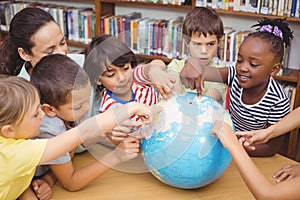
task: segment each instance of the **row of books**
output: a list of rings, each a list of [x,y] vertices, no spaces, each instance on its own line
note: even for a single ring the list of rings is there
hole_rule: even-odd
[[[196,6],[200,6],[209,7],[216,9],[220,9],[232,11],[238,11],[256,13],[270,15],[282,16],[295,17],[299,17],[300,9],[300,0],[196,0]]]
[[[82,42],[87,43],[91,41],[91,38],[95,36],[95,11],[91,8],[81,8],[62,6],[51,4],[34,3],[30,2],[20,1],[2,1],[0,4],[0,12],[1,26],[1,30],[8,30],[10,22],[14,15],[23,9],[27,7],[38,7],[50,13],[58,24],[59,24],[64,34],[68,40],[73,40]]]
[[[180,5],[184,5],[189,3],[190,6],[190,3],[191,5],[190,0],[122,0],[124,1],[139,2],[157,3],[164,4]]]
[[[140,12],[133,12],[125,15],[113,16],[102,16],[100,21],[101,33],[109,34],[115,36],[121,40],[125,43],[132,49],[134,53],[150,55],[158,55],[165,56],[169,58],[181,58],[185,50],[183,50],[182,33],[182,25],[183,17],[179,17],[169,20],[161,19],[143,18]]]

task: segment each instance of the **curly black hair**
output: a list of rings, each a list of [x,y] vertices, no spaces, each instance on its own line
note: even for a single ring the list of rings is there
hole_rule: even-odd
[[[257,22],[259,23],[252,26],[251,27],[251,28],[256,27],[257,32],[253,32],[248,35],[248,37],[256,37],[261,39],[265,41],[270,44],[271,50],[276,56],[280,62],[283,60],[284,48],[290,46],[291,42],[293,38],[293,31],[289,28],[289,24],[285,21],[287,19],[285,18],[275,18],[271,19],[265,17]],[[260,29],[264,26],[268,26],[268,25],[272,27],[272,31],[268,32],[269,31],[260,31]],[[276,26],[282,33],[282,37],[279,36],[273,33],[273,32]]]

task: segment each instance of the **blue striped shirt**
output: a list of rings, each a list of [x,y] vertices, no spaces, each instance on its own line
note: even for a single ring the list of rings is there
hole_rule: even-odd
[[[236,131],[240,131],[255,130],[266,128],[271,124],[274,124],[282,119],[286,115],[290,112],[290,104],[289,99],[284,92],[280,84],[271,77],[270,78],[266,94],[263,97],[260,101],[252,105],[247,105],[242,102],[242,97],[243,89],[239,84],[238,79],[236,75],[236,71],[234,66],[227,67],[229,71],[227,83],[230,88],[230,105],[229,112],[233,121]]]

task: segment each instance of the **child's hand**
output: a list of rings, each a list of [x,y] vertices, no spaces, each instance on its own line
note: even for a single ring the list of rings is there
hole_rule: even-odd
[[[240,132],[236,132],[236,133],[237,136],[241,136],[240,140],[245,148],[245,149],[250,150],[255,150],[255,144],[260,144],[268,142],[269,138],[268,137],[269,134],[268,129],[261,129],[263,130],[248,131]]]
[[[283,182],[281,181],[287,180],[300,176],[300,164],[296,164],[298,165],[286,165],[284,166],[278,171],[273,175],[273,178],[277,179],[276,182]]]
[[[111,133],[106,135],[108,136],[108,137],[111,141],[113,143],[117,145],[126,138],[132,133],[136,131],[142,124],[143,123],[139,122],[133,121],[129,119],[127,120],[126,120],[121,124],[113,129]]]
[[[212,135],[216,135],[220,140],[224,147],[227,148],[233,144],[236,143],[238,143],[238,140],[231,126],[230,126],[226,123],[222,121],[216,121],[212,130]]]
[[[42,200],[46,200],[51,199],[53,195],[52,190],[48,183],[42,179],[37,179],[32,182],[32,186],[33,190],[38,198],[38,199]]]
[[[158,64],[155,62],[151,62],[149,68],[148,72],[148,76],[152,83],[163,97],[165,99],[169,98],[168,97],[173,91],[176,80],[176,76],[175,78],[172,74],[167,73],[165,70],[165,66],[160,65],[162,64]]]
[[[131,106],[135,109],[135,113],[132,113],[138,115],[142,121],[143,123],[148,124],[152,121],[151,110],[152,110],[151,107],[145,104],[140,103],[136,102],[132,102],[127,105],[131,104],[129,105]]]
[[[189,88],[193,90],[196,89],[199,96],[200,94],[201,96],[202,91],[204,91],[204,81],[202,76],[203,74],[203,68],[200,62],[200,59],[196,58],[191,58],[187,60],[186,60],[184,68],[181,70],[180,74],[180,78],[183,85],[187,88]]]
[[[113,152],[114,156],[115,155],[119,162],[125,162],[130,160],[136,158],[140,149],[139,150],[140,144],[140,140],[142,136],[138,137],[138,136],[136,137],[129,137],[123,140],[116,148]]]

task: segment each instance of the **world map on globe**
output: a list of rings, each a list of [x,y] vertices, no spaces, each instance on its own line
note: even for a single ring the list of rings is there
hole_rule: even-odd
[[[162,111],[154,117],[152,124],[143,128],[143,132],[150,133],[142,142],[141,147],[145,163],[149,170],[156,178],[165,183],[174,187],[185,189],[192,189],[202,187],[211,183],[221,176],[230,164],[231,160],[230,152],[224,148],[219,139],[211,134],[211,130],[216,120],[220,120],[233,126],[231,119],[227,111],[216,101],[209,97],[204,95],[199,99],[195,93],[184,93],[171,96],[168,100],[163,100],[157,104],[162,108]]]

